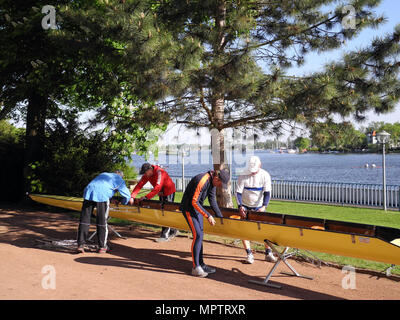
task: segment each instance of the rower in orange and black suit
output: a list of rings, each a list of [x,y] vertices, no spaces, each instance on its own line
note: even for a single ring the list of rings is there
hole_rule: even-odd
[[[200,277],[205,277],[210,273],[214,273],[215,269],[204,264],[203,257],[203,218],[204,216],[213,227],[215,225],[215,221],[212,215],[203,208],[203,202],[208,197],[210,205],[216,216],[223,217],[216,200],[216,188],[219,187],[226,189],[226,185],[229,180],[229,173],[226,169],[219,171],[210,171],[197,175],[191,179],[184,193],[181,203],[180,208],[186,220],[193,235],[193,240],[191,248],[193,263],[192,275]]]

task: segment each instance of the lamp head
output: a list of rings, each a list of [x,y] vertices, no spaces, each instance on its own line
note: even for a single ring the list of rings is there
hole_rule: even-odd
[[[377,139],[379,143],[384,144],[388,142],[389,142],[390,137],[391,135],[387,132],[383,130],[384,131],[379,132],[377,135]]]

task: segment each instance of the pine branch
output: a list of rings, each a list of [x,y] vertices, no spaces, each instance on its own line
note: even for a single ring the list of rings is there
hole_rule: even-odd
[[[247,46],[244,49],[250,50],[259,48],[264,46],[271,45],[286,38],[294,37],[295,36],[306,33],[311,30],[317,28],[321,25],[325,24],[338,17],[338,15],[334,15],[334,16],[314,25],[302,30],[293,33],[285,36],[283,39],[283,37],[278,38],[265,42],[260,43],[255,45]],[[238,52],[243,51],[243,48],[238,50]]]
[[[184,124],[189,125],[195,127],[208,127],[211,125],[207,124],[201,124],[200,122],[196,122],[184,120],[177,120],[176,123],[180,124]]]
[[[4,120],[8,115],[14,107],[10,102],[9,104],[5,105],[4,103],[2,110],[0,112],[0,120]]]
[[[264,122],[270,122],[278,120],[282,119],[280,118],[282,117],[270,118],[266,117],[262,114],[258,114],[253,116],[239,119],[223,124],[219,129],[223,129],[233,127],[235,127],[248,124],[256,124]]]
[[[206,106],[204,99],[204,95],[203,88],[201,88],[200,101],[200,103],[202,107],[206,112],[209,120],[211,122],[213,122],[213,116],[210,109]]]

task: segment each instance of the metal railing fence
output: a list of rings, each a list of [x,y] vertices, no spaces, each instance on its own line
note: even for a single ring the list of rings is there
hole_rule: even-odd
[[[383,185],[375,184],[340,183],[326,182],[290,181],[281,180],[272,180],[272,192],[271,199],[323,203],[363,206],[379,207],[383,206]],[[396,185],[386,185],[387,208],[400,208],[400,186]],[[184,188],[182,188],[182,177],[171,177],[175,184],[178,191],[184,190],[190,181],[190,178],[184,178]],[[237,180],[233,178],[231,185],[232,194],[236,193],[235,192]]]

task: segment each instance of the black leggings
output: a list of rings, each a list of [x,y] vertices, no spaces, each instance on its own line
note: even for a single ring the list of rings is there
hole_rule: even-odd
[[[81,246],[85,244],[88,237],[91,216],[95,207],[97,209],[96,218],[97,232],[98,244],[100,248],[105,248],[107,245],[108,230],[107,223],[109,207],[109,201],[105,202],[96,202],[88,200],[84,200],[83,202],[78,233],[78,246]]]
[[[166,238],[170,235],[176,233],[177,231],[177,230],[172,228],[166,227],[162,227],[161,236],[161,237]],[[159,199],[162,203],[167,202],[174,202],[175,193],[173,193],[167,196],[159,196]]]

